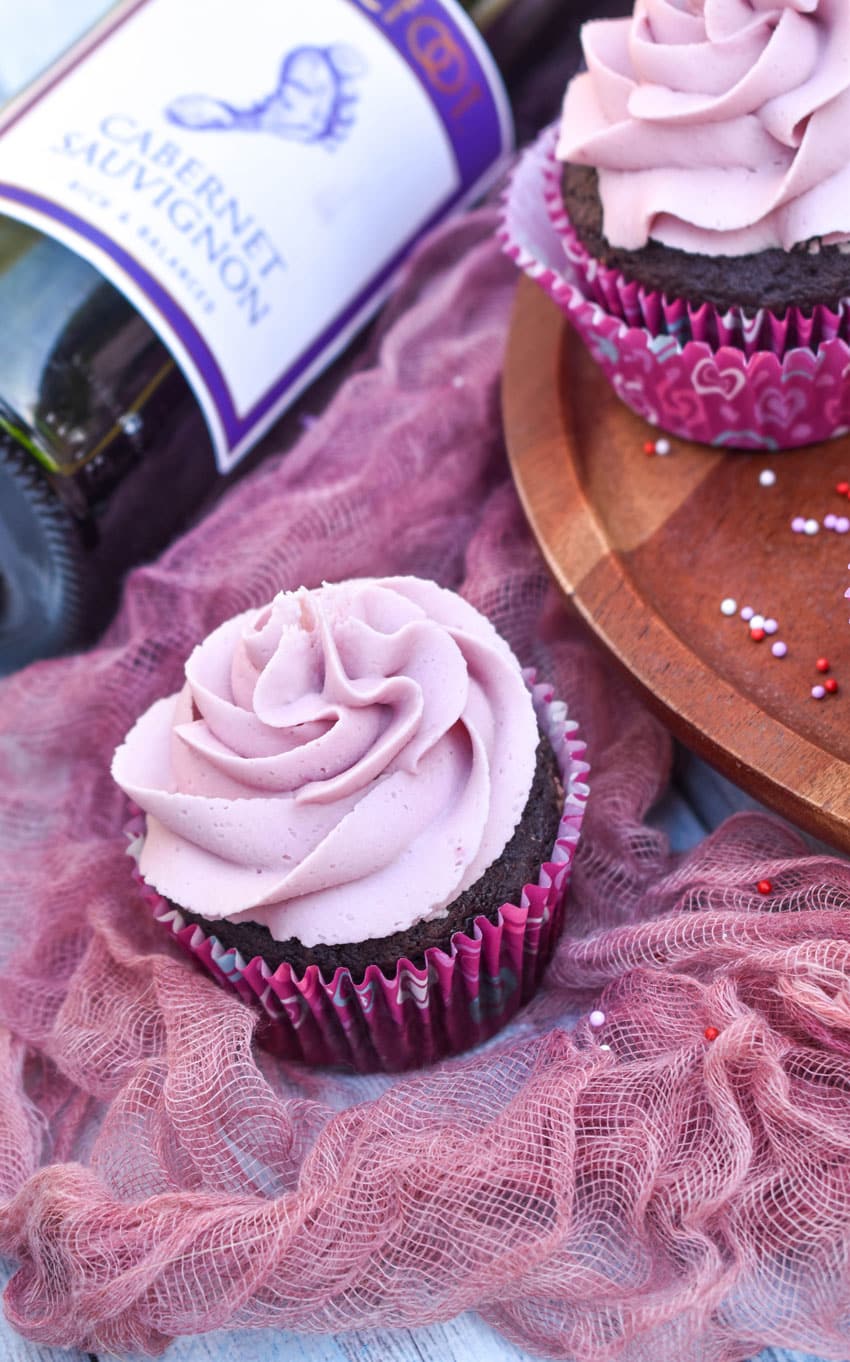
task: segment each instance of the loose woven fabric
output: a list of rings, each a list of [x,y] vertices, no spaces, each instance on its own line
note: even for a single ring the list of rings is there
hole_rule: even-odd
[[[441,230],[416,257],[379,336],[374,363],[350,377],[324,415],[284,458],[268,460],[158,563],[135,573],[108,641],[87,656],[41,663],[2,686],[0,973],[0,1250],[20,1261],[4,1301],[11,1321],[30,1338],[99,1351],[161,1350],[172,1336],[232,1325],[321,1331],[427,1324],[473,1306],[514,1341],[546,1355],[586,1362],[731,1362],[773,1342],[846,1357],[850,1311],[850,867],[837,859],[809,857],[801,839],[767,816],[738,816],[683,860],[643,820],[668,775],[669,741],[564,610],[523,521],[505,463],[499,420],[499,376],[515,275],[496,247],[490,210]],[[482,1051],[402,1079],[360,1079],[284,1065],[252,1047],[253,1011],[192,969],[140,907],[121,837],[125,806],[108,773],[111,751],[144,706],[177,687],[187,651],[219,621],[300,583],[387,572],[426,574],[465,593],[569,702],[588,742],[593,784],[564,937],[539,995],[514,1026]],[[598,1033],[585,1020],[591,1006],[608,1014]],[[766,876],[776,888],[765,898],[754,887]]]

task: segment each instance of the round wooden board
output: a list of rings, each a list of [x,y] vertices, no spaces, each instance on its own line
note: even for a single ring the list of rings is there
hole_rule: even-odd
[[[644,443],[660,435],[622,404],[558,309],[534,283],[523,278],[518,289],[507,351],[503,390],[505,430],[513,475],[530,524],[555,579],[604,645],[640,686],[646,699],[685,744],[752,795],[824,841],[850,853],[850,628],[844,590],[849,583],[850,536],[823,530],[812,536],[791,532],[792,516],[850,515],[850,502],[836,494],[835,483],[850,478],[850,438],[779,454],[723,452],[673,439],[669,457],[646,457]],[[727,596],[780,623],[775,638],[753,643],[741,618],[722,616],[719,603]],[[827,656],[840,691],[817,702],[810,688],[823,680],[814,663]],[[780,661],[769,650],[777,638],[786,642],[789,654]],[[759,472],[770,467],[777,475],[773,487],[760,486]]]

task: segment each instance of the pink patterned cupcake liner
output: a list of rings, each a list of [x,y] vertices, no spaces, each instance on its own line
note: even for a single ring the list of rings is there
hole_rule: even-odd
[[[681,437],[718,447],[777,450],[805,445],[847,434],[850,429],[850,342],[839,333],[812,345],[790,344],[805,331],[802,313],[785,325],[768,314],[743,345],[728,343],[724,319],[714,310],[692,309],[684,324],[682,300],[668,305],[659,294],[636,299],[640,289],[618,290],[613,280],[588,279],[587,253],[570,242],[574,235],[560,203],[560,187],[553,157],[557,129],[549,127],[518,162],[504,202],[500,241],[507,255],[548,293],[576,328],[622,400],[649,423]],[[772,339],[772,348],[756,348],[755,342]],[[812,320],[812,336],[827,323]],[[834,314],[839,330],[846,325],[842,315]]]
[[[669,298],[660,291],[649,289],[596,259],[582,243],[566,211],[561,190],[562,164],[555,159],[553,142],[546,161],[544,198],[550,218],[568,260],[583,282],[587,295],[630,326],[645,328],[655,336],[670,335],[682,342],[689,340],[703,341],[713,347],[729,346],[740,350],[748,357],[765,350],[780,356],[797,347],[815,351],[821,344],[839,338],[850,344],[850,299],[840,300],[834,309],[820,304],[808,313],[790,306],[781,317],[764,307],[750,316],[742,306],[722,310],[707,302],[695,305],[680,297]]]
[[[317,1066],[342,1066],[361,1072],[402,1070],[427,1064],[485,1041],[506,1024],[535,993],[561,929],[565,899],[587,799],[585,749],[563,702],[555,700],[550,686],[535,683],[533,672],[526,672],[539,722],[552,743],[565,790],[564,810],[551,858],[542,864],[537,885],[525,885],[519,904],[503,904],[494,921],[476,917],[472,933],[455,933],[449,952],[433,946],[425,951],[423,967],[401,958],[391,979],[376,965],[368,965],[360,982],[345,968],[338,968],[329,983],[313,964],[301,976],[286,962],[273,971],[260,956],[246,961],[237,949],[225,948],[213,933],[186,921],[179,909],[156,892],[133,870],[143,898],[154,916],[191,957],[225,987],[234,989],[243,1000],[259,1007],[264,1015],[257,1034],[259,1042],[279,1056]],[[138,813],[128,826],[129,854],[137,861],[144,835],[144,816]]]

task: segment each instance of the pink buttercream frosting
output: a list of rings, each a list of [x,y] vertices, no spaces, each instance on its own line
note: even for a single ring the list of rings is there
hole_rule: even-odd
[[[598,168],[605,237],[615,247],[638,250],[650,239],[694,253],[737,256],[772,248],[788,249],[817,237],[828,244],[850,240],[850,3],[846,0],[637,0],[632,18],[587,23],[581,35],[588,70],[571,81],[565,98],[557,155],[562,160]]]
[[[262,922],[278,940],[296,937],[306,946],[378,938],[439,915],[498,858],[519,822],[532,786],[538,734],[533,704],[515,656],[487,619],[457,595],[425,580],[409,578],[356,580],[278,595],[268,606],[233,618],[215,630],[188,658],[182,691],[156,703],[140,718],[113,759],[114,780],[147,813],[147,831],[139,867],[145,880],[173,902],[211,918]]]

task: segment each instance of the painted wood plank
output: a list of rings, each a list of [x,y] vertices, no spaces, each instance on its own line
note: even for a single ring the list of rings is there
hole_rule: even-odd
[[[361,1331],[332,1336],[296,1334],[271,1330],[216,1332],[195,1338],[176,1341],[163,1355],[163,1362],[321,1362],[536,1362],[535,1358],[507,1342],[470,1312],[450,1322],[423,1329],[391,1331],[387,1330]],[[143,1358],[134,1355],[123,1362],[144,1362]]]
[[[823,1362],[823,1360],[812,1354],[782,1349],[769,1349],[762,1352],[754,1362]],[[846,1358],[841,1362],[847,1362]]]
[[[448,1323],[418,1330],[391,1331],[379,1330],[348,1333],[335,1336],[309,1336],[269,1330],[221,1332],[175,1342],[163,1355],[163,1362],[538,1362],[538,1357],[516,1348],[489,1328],[471,1312]],[[767,1349],[751,1362],[822,1362],[816,1355],[781,1349]],[[142,1357],[135,1355],[122,1362],[145,1362]],[[680,1362],[676,1359],[660,1358],[658,1362]]]
[[[647,820],[651,826],[663,829],[669,838],[671,849],[676,852],[688,850],[702,841],[708,831],[708,827],[684,796],[675,786],[671,784],[650,812]]]

